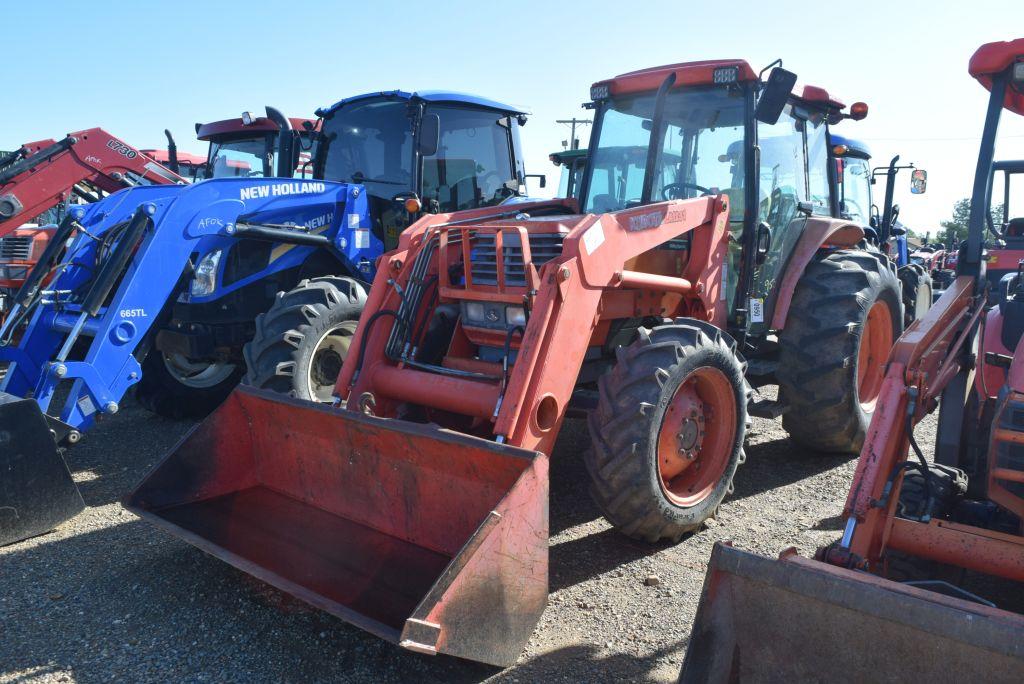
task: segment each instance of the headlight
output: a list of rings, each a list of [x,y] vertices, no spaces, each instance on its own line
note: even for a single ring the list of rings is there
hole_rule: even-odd
[[[200,261],[195,271],[190,290],[192,296],[205,296],[213,293],[216,286],[216,275],[222,251],[218,249],[205,255]]]
[[[463,316],[465,323],[478,327],[497,329],[503,329],[526,325],[526,314],[523,306],[508,306],[496,303],[478,302],[462,302]]]
[[[506,321],[509,326],[526,326],[526,316],[524,307],[516,307],[510,306],[506,308]]]
[[[1014,65],[1013,72],[1013,80],[1020,82],[1024,82],[1024,62],[1018,62]]]
[[[6,276],[8,279],[21,280],[26,279],[28,272],[28,267],[15,267],[6,267]]]
[[[465,305],[465,316],[467,320],[477,322],[483,322],[485,315],[485,308],[483,303],[477,302],[467,302]]]

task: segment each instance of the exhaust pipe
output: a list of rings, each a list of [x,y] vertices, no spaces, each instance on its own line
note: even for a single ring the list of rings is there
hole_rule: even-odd
[[[179,162],[177,154],[177,146],[172,134],[169,129],[165,129],[164,132],[168,142],[168,168],[173,172],[177,174],[179,173]]]
[[[295,156],[294,141],[295,137],[291,123],[288,118],[284,116],[280,110],[270,106],[265,106],[267,118],[277,125],[279,130],[278,137],[278,150],[276,176],[284,178],[293,177],[297,160]]]

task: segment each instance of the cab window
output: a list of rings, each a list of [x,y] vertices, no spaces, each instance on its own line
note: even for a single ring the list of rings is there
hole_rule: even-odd
[[[863,226],[869,225],[870,208],[871,204],[870,191],[870,168],[867,160],[852,157],[842,158],[842,170],[840,186],[840,211],[842,217]]]
[[[828,172],[829,155],[827,149],[828,143],[825,122],[820,117],[816,120],[806,121],[804,126],[807,138],[808,174],[808,191],[813,213],[819,215],[830,215],[831,211]]]
[[[433,107],[427,110],[439,114],[441,124],[438,148],[436,154],[424,158],[422,167],[423,195],[426,200],[437,200],[440,210],[446,212],[495,205],[518,193],[519,180],[512,166],[509,120],[498,112],[460,109],[452,107]]]

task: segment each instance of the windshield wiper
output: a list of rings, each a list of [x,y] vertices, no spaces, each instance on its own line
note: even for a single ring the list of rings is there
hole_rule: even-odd
[[[349,182],[361,184],[368,183],[377,183],[401,186],[406,186],[410,183],[388,180],[381,180],[368,178],[357,172],[352,178],[347,179],[341,182]]]

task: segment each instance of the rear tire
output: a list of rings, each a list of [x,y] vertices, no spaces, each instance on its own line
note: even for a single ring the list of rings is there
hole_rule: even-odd
[[[244,355],[248,372],[243,380],[245,384],[267,389],[310,401],[330,402],[334,383],[340,370],[366,300],[366,293],[360,284],[349,278],[328,276],[304,280],[290,291],[279,293],[272,307],[256,318],[256,333],[252,341],[245,346]]]
[[[777,375],[781,392],[790,405],[783,417],[783,426],[793,440],[803,447],[814,451],[855,454],[860,452],[884,375],[884,366],[893,344],[902,332],[903,316],[899,281],[883,255],[863,250],[840,250],[811,263],[797,285],[784,329],[779,335],[780,353]]]
[[[924,268],[916,264],[909,264],[898,269],[897,276],[901,284],[901,294],[904,311],[904,328],[908,327],[912,322],[923,317],[932,304],[933,297],[931,277]]]
[[[238,365],[209,363],[206,369],[202,368],[205,362],[194,362],[184,359],[167,356],[157,349],[152,349],[142,363],[142,376],[135,388],[135,396],[138,403],[151,412],[171,419],[202,418],[219,406],[238,383],[244,370]],[[194,366],[195,372],[190,374],[185,372],[187,366]]]
[[[735,343],[727,334],[705,322],[682,318],[651,330],[641,328],[636,342],[617,350],[617,364],[599,380],[599,406],[590,414],[588,424],[593,446],[584,458],[592,480],[591,493],[608,521],[629,537],[654,542],[664,539],[676,541],[714,515],[725,496],[732,491],[733,473],[742,461],[746,420],[747,386],[744,377],[745,366],[738,355]]]

